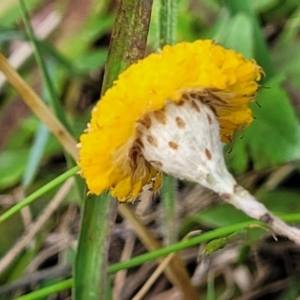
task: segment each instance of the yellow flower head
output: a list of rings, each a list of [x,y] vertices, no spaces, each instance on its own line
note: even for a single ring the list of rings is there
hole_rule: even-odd
[[[145,159],[141,150],[144,146],[140,139],[139,125],[146,127],[151,126],[150,112],[163,124],[165,116],[162,111],[169,102],[181,104],[188,98],[192,98],[203,103],[211,109],[219,123],[220,138],[224,142],[230,142],[235,130],[248,125],[252,120],[252,112],[247,106],[256,94],[258,87],[257,81],[261,78],[261,69],[254,61],[244,59],[242,55],[232,50],[227,50],[209,40],[199,40],[192,43],[183,42],[173,46],[165,46],[161,52],[152,54],[132,65],[122,73],[93,109],[91,120],[85,132],[80,136],[80,156],[79,163],[81,170],[81,174],[86,180],[90,193],[99,194],[109,188],[112,195],[122,201],[134,201],[143,188],[157,190],[161,182],[161,175],[152,162]],[[156,144],[149,135],[148,142]]]

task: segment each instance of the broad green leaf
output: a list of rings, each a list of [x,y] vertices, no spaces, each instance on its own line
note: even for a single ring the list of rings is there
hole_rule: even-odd
[[[13,134],[10,137],[6,145],[6,149],[19,149],[19,148],[24,146],[31,138],[34,134],[38,125],[38,119],[34,116],[31,115],[22,121],[17,130],[15,130]]]
[[[255,169],[265,168],[288,162],[300,158],[300,129],[298,121],[287,94],[282,86],[284,80],[283,76],[277,76],[265,84],[266,88],[261,88],[258,96],[256,100],[261,107],[253,103],[253,114],[256,118],[248,128],[244,130],[242,138],[236,138],[232,148],[231,154],[227,155],[229,166],[239,173],[244,171],[251,160]]]
[[[96,15],[92,15],[81,31],[74,36],[68,39],[59,47],[63,55],[68,59],[72,60],[76,58],[86,51],[89,47],[94,41],[110,31],[114,20],[114,17],[111,15],[102,16],[100,19],[98,14],[94,14]]]
[[[222,44],[228,48],[234,49],[239,52],[243,53],[246,58],[250,58],[254,57],[254,50],[253,29],[252,20],[250,16],[245,13],[238,13],[232,18],[227,26],[227,31],[224,39]]]
[[[299,211],[300,211],[300,191],[295,191],[276,189],[278,190],[270,191],[263,191],[259,192],[257,196],[270,210],[276,214],[284,214],[293,213]]]
[[[252,37],[254,45],[255,55],[250,56],[256,59],[263,68],[266,74],[270,78],[275,74],[273,65],[271,60],[269,50],[265,38],[262,33],[260,21],[254,10],[250,4],[251,0],[246,0],[242,1],[238,0],[225,0],[228,9],[232,17],[237,16],[242,13],[246,15],[251,25],[251,29],[253,30],[253,35]],[[241,40],[236,40],[236,42],[241,44],[245,42],[248,44],[246,40],[242,35],[244,29],[244,25],[240,22],[241,27],[235,30],[239,30],[240,34]],[[242,47],[243,45],[238,46]]]
[[[274,49],[274,53],[273,58],[278,70],[278,73],[285,74],[288,80],[286,82],[291,91],[296,95],[300,92],[299,82],[300,78],[300,51],[299,53],[300,42],[297,40],[291,41],[293,40],[291,36],[287,37],[282,37],[284,38],[278,46]],[[299,17],[298,19],[300,20],[300,8],[298,13]],[[293,43],[293,47],[291,47],[291,43]],[[295,33],[291,33],[292,35]],[[298,35],[298,30],[297,33]]]
[[[91,51],[87,52],[83,54],[74,61],[74,64],[79,70],[84,71],[89,71],[102,67],[105,63],[107,57],[107,53],[108,53],[107,49],[97,49],[99,50]]]
[[[0,175],[0,189],[4,189],[14,185],[15,184],[19,181],[25,169],[27,159],[28,155],[28,150],[26,149],[15,149],[11,150],[5,150],[1,152],[0,159],[1,170]]]
[[[188,218],[188,222],[200,223],[210,227],[222,227],[240,223],[249,220],[250,218],[240,211],[235,208],[231,205],[224,203],[216,206],[200,212]]]
[[[8,0],[10,1],[4,0],[0,0],[0,8],[1,6],[0,13],[0,24],[3,26],[10,27],[15,24],[21,19],[22,13],[19,6],[19,1],[17,0]],[[39,4],[44,2],[41,0],[29,0],[31,1],[27,1],[27,6],[30,11],[37,8]]]
[[[255,11],[263,12],[268,10],[279,4],[280,1],[278,0],[252,0],[248,2],[252,5],[252,6]]]
[[[297,47],[290,47],[290,44],[296,42],[298,34],[299,29],[300,11],[300,7],[299,7],[291,14],[293,15],[289,15],[285,25],[277,40],[277,51],[274,51],[275,54],[281,54],[281,55],[286,52],[284,51],[280,51],[280,47],[284,46],[287,48],[284,50],[289,50],[290,48],[297,49]],[[286,58],[290,58],[289,56]]]

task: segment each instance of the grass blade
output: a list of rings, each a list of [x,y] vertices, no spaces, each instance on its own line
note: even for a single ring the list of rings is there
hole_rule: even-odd
[[[166,247],[134,257],[129,260],[122,262],[117,263],[108,267],[108,273],[113,274],[121,270],[132,268],[136,267],[150,261],[170,254],[174,252],[183,250],[193,246],[196,246],[202,243],[208,242],[215,239],[221,238],[245,229],[257,228],[257,226],[264,226],[266,225],[258,221],[252,220],[248,221],[215,229],[201,234],[192,238],[178,242]],[[58,292],[62,290],[70,288],[72,285],[72,279],[67,279],[67,280],[54,284],[50,286],[31,293],[27,295],[16,298],[15,300],[35,300]],[[287,215],[280,215],[281,219],[287,222],[291,223],[300,221],[300,214],[289,214]]]
[[[36,300],[41,299],[52,294],[54,294],[67,289],[71,288],[71,287],[73,283],[73,279],[68,279],[58,283],[48,286],[33,292],[26,295],[21,296],[14,299],[15,300]]]
[[[66,119],[64,111],[59,100],[55,91],[54,86],[49,73],[47,69],[44,61],[42,57],[41,52],[32,28],[30,23],[30,19],[24,0],[19,0],[20,6],[22,11],[23,19],[26,29],[26,31],[31,42],[33,47],[36,60],[40,70],[41,70],[45,85],[49,94],[49,98],[51,102],[51,106],[53,107],[55,114],[65,127],[70,131],[70,127]]]
[[[47,192],[62,183],[69,178],[77,173],[79,169],[78,167],[73,167],[73,168],[67,171],[39,189],[19,202],[4,213],[0,216],[0,223],[1,223],[9,218],[18,212],[24,207],[28,205]]]

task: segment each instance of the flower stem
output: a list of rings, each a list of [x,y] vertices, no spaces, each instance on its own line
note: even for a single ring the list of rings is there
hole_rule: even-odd
[[[69,153],[72,158],[76,160],[78,157],[78,152],[76,146],[76,140],[72,136],[61,123],[53,114],[46,104],[39,97],[32,88],[30,88],[22,78],[14,69],[9,63],[7,59],[0,52],[0,69],[6,77],[8,81],[21,96],[27,105],[36,115],[48,128],[53,134],[57,139],[63,147],[66,152]]]
[[[294,227],[288,225],[284,222],[271,213],[264,205],[256,200],[249,192],[239,185],[235,185],[233,194],[225,193],[220,193],[220,196],[227,202],[233,205],[238,209],[241,210],[249,216],[267,224],[274,232],[282,236],[284,236],[295,242],[296,244],[300,246],[300,230]]]

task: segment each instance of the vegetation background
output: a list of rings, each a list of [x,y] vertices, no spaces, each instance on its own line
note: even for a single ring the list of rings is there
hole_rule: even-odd
[[[32,1],[0,0],[0,50],[26,82],[14,81],[18,76],[12,72],[10,78],[0,75],[0,192],[0,299],[70,299],[73,287],[73,299],[177,299],[183,293],[185,299],[268,299],[292,300],[300,297],[299,249],[293,243],[279,237],[273,237],[271,232],[232,207],[222,203],[213,193],[191,183],[165,178],[161,195],[143,194],[139,203],[119,210],[107,247],[97,251],[99,241],[105,241],[111,227],[95,225],[92,212],[82,219],[84,198],[83,183],[77,175],[75,184],[70,178],[77,170],[72,159],[73,138],[58,141],[47,128],[48,124],[56,124],[51,117],[55,115],[77,140],[89,120],[90,110],[99,98],[114,22],[121,1],[112,0]],[[237,134],[232,144],[224,148],[227,165],[242,185],[249,189],[272,211],[288,222],[300,223],[300,192],[299,177],[300,139],[299,115],[300,111],[300,6],[298,0],[190,0],[164,1],[154,0],[146,53],[154,52],[165,43],[211,38],[224,46],[238,50],[248,58],[254,58],[263,67],[265,74],[256,102],[252,103],[255,119],[250,127]],[[32,113],[39,102],[28,90],[15,88],[25,86],[36,92],[42,100],[53,108],[49,117],[43,109],[41,118]],[[31,109],[22,101],[28,96],[37,101]],[[83,243],[86,234],[86,238],[102,235],[106,238]],[[111,224],[114,216],[102,216],[102,221]],[[0,57],[0,70],[5,64],[5,59]],[[75,255],[80,231],[79,253]],[[108,196],[104,195],[99,201],[109,201]],[[173,4],[164,12],[164,4]],[[180,257],[171,253],[180,250]],[[187,275],[193,284],[185,282]],[[166,33],[162,30],[166,19]],[[30,30],[30,20],[35,35]],[[89,263],[96,268],[89,270]],[[120,59],[124,66],[129,63]],[[182,260],[186,266],[187,274],[183,267]],[[123,69],[115,62],[118,70]],[[105,263],[108,256],[109,266]]]

